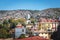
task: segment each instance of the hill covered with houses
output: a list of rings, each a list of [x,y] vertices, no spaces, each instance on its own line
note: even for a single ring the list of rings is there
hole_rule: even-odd
[[[0,31],[1,35],[0,33],[0,38],[11,38],[11,37],[16,38],[22,38],[36,36],[40,36],[44,38],[47,38],[48,40],[49,36],[48,38],[49,32],[51,36],[51,33],[57,30],[56,28],[57,28],[59,20],[58,19],[60,15],[60,8],[48,8],[50,9],[40,10],[1,10],[0,13]],[[10,37],[8,37],[8,36],[9,36]]]
[[[0,18],[6,17],[9,16],[15,18],[26,18],[27,14],[28,14],[32,15],[30,16],[36,18],[38,15],[46,17],[49,17],[54,18],[52,17],[58,18],[60,15],[60,8],[48,8],[50,9],[38,10],[0,10]]]

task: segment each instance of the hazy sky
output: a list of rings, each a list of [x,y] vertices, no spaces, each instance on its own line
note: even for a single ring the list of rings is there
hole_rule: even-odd
[[[0,0],[0,10],[10,10],[23,9],[36,10],[41,10],[49,8],[60,8],[60,0]]]

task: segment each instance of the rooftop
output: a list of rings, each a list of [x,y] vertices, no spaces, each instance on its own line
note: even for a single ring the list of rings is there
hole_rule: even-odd
[[[35,37],[31,37],[20,39],[15,39],[18,40],[49,40],[44,38],[43,38],[39,36],[33,36]]]

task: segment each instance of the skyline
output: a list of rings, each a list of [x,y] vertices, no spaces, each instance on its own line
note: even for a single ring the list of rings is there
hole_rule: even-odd
[[[60,0],[56,1],[58,0],[0,0],[0,10],[14,10],[23,9],[27,10],[25,9],[30,10],[41,10],[51,8],[60,8]]]

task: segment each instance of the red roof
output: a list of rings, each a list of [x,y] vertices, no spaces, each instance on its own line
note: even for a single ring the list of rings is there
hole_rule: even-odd
[[[38,20],[41,22],[58,22],[58,20],[56,19],[52,20],[54,19],[48,19],[42,18]]]
[[[43,38],[39,36],[35,36],[33,37],[26,38],[20,39],[15,39],[18,40],[49,40],[44,38]]]
[[[18,28],[22,28],[23,26],[20,24],[19,23],[16,27]]]
[[[22,28],[22,26],[17,26],[17,28]]]

